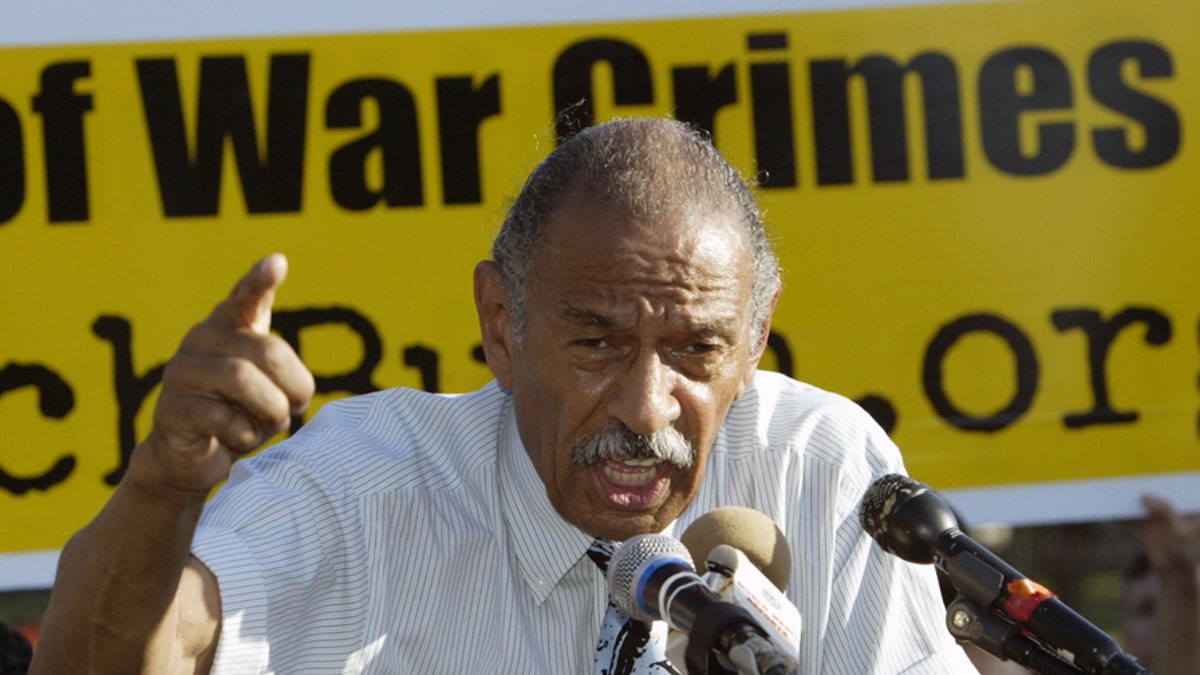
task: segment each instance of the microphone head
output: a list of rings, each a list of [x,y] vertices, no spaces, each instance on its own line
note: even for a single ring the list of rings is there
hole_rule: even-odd
[[[947,503],[927,485],[900,474],[889,474],[875,481],[866,492],[860,506],[860,522],[864,530],[885,550],[910,562],[928,564],[933,562],[934,545],[939,536],[948,530],[958,528],[957,520]]]
[[[693,560],[707,561],[712,550],[723,543],[739,550],[781,591],[786,590],[790,578],[792,562],[790,549],[783,533],[769,516],[752,508],[737,506],[728,506],[715,509],[700,517],[687,528],[680,540],[690,553]]]
[[[648,622],[656,618],[646,613],[642,608],[639,596],[639,588],[647,572],[666,563],[685,565],[694,572],[694,564],[686,547],[679,541],[665,535],[644,534],[634,536],[618,546],[608,564],[608,582],[610,595],[617,606],[632,618]]]

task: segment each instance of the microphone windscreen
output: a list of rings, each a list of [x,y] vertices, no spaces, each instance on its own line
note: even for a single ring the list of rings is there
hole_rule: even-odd
[[[945,531],[958,528],[957,519],[949,505],[929,486],[902,474],[889,474],[878,479],[867,489],[860,506],[860,522],[863,528],[884,550],[910,562],[925,564],[934,563],[934,544]]]
[[[727,506],[715,509],[699,518],[687,528],[680,539],[695,561],[706,561],[712,549],[721,544],[726,544],[740,550],[780,590],[786,590],[790,576],[792,563],[790,549],[783,533],[768,516],[754,509],[737,506]]]
[[[667,536],[654,534],[645,534],[632,537],[621,544],[614,552],[608,564],[608,580],[610,596],[616,606],[633,618],[648,622],[656,619],[641,608],[642,584],[645,580],[648,565],[655,567],[674,563],[694,573],[694,565],[685,546],[679,541]]]
[[[899,504],[911,496],[919,493],[928,487],[905,475],[899,474],[888,474],[874,481],[863,496],[859,511],[860,523],[865,531],[877,540],[886,533],[890,519]]]

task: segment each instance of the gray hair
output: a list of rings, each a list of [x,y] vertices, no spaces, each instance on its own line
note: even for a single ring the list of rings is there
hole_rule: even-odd
[[[527,287],[537,249],[550,217],[566,198],[577,191],[627,210],[634,217],[652,218],[694,209],[735,213],[745,226],[753,257],[754,283],[752,294],[752,345],[756,347],[763,338],[762,329],[773,298],[781,285],[778,261],[764,228],[758,206],[744,177],[724,159],[705,133],[675,120],[646,118],[617,120],[582,130],[565,141],[538,165],[511,206],[492,247],[492,258],[500,266],[514,337],[519,343],[524,329]]]

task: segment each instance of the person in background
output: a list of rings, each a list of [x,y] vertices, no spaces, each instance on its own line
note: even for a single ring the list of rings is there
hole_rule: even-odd
[[[1145,495],[1141,501],[1149,514],[1140,525],[1144,550],[1127,571],[1122,601],[1124,648],[1157,675],[1200,675],[1200,514],[1182,515],[1167,501],[1154,495]]]
[[[28,639],[19,631],[3,623],[0,623],[0,675],[25,675],[29,666],[32,656],[32,648]]]

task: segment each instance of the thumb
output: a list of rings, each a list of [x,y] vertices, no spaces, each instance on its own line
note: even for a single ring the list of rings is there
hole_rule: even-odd
[[[222,320],[236,328],[248,328],[257,333],[265,334],[270,330],[271,312],[276,290],[282,283],[287,273],[287,259],[283,254],[275,253],[261,260],[240,279],[230,294],[216,309],[214,313]]]
[[[1180,517],[1170,502],[1154,494],[1148,493],[1141,496],[1141,503],[1147,511],[1148,519],[1161,521],[1167,523],[1172,523]]]

